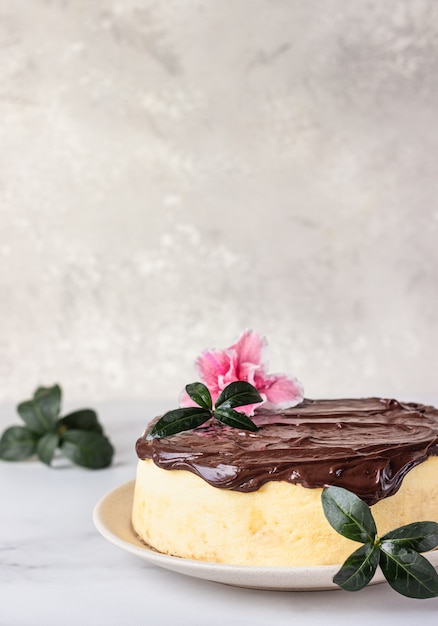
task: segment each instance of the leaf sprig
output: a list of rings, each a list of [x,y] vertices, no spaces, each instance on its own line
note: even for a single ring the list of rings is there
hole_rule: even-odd
[[[372,579],[379,565],[387,581],[394,590],[407,597],[421,599],[438,597],[438,573],[429,561],[420,554],[438,547],[438,523],[429,521],[412,523],[398,528],[379,538],[374,518],[368,505],[350,491],[339,487],[331,486],[322,491],[322,505],[327,520],[336,531],[345,537],[364,544],[349,556],[334,577],[333,582],[348,591],[357,591],[366,586]]]
[[[167,412],[160,418],[147,435],[147,440],[170,436],[180,432],[193,429],[214,418],[220,422],[229,426],[255,432],[258,428],[251,419],[244,414],[233,409],[237,407],[262,402],[262,398],[255,387],[246,381],[235,381],[226,386],[217,399],[214,408],[210,392],[206,386],[200,382],[189,383],[185,388],[187,393],[198,406],[181,408]]]
[[[92,469],[99,469],[104,468],[111,464],[114,452],[113,446],[105,435],[94,410],[88,409],[78,410],[60,418],[62,393],[60,386],[56,384],[51,387],[41,387],[36,390],[32,399],[20,403],[17,407],[17,411],[26,426],[11,426],[4,431],[0,440],[0,459],[7,461],[19,461],[24,460],[36,454],[40,461],[50,466],[58,448],[64,456],[71,460],[75,464]]]

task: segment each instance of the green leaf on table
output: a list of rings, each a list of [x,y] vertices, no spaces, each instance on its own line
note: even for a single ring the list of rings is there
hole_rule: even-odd
[[[36,401],[44,415],[53,420],[55,420],[60,415],[62,394],[60,385],[56,384],[51,387],[39,387],[34,394],[34,400]]]
[[[61,390],[58,384],[50,388],[42,387],[35,392],[33,399],[20,403],[17,407],[17,411],[30,431],[38,435],[54,430],[60,410],[61,398]]]
[[[356,591],[361,589],[369,583],[375,574],[379,561],[379,548],[375,545],[367,543],[351,554],[344,563],[333,579],[333,582],[337,584],[345,590],[350,591]]]
[[[96,412],[90,409],[83,409],[70,413],[59,420],[57,424],[57,431],[61,434],[67,430],[74,429],[90,431],[96,432],[101,434],[103,433],[103,429],[98,420]]]
[[[213,413],[214,416],[218,421],[234,428],[238,428],[254,432],[258,430],[258,428],[251,419],[244,414],[234,410],[230,408],[216,408]]]
[[[106,467],[111,463],[114,452],[113,446],[105,435],[95,412],[90,409],[83,409],[72,412],[60,418],[62,391],[58,384],[51,387],[40,387],[35,391],[32,399],[20,403],[17,407],[18,412],[27,426],[14,426],[5,430],[0,439],[0,459],[12,461],[24,460],[36,453],[40,461],[50,466],[57,448],[61,446],[64,455],[75,463],[93,469]]]
[[[398,546],[412,549],[418,552],[425,552],[433,549],[438,546],[438,523],[429,521],[417,522],[406,525],[389,532],[382,537],[381,541],[391,540],[391,543]]]
[[[215,409],[232,409],[236,407],[259,403],[263,400],[255,387],[246,381],[236,381],[231,383],[226,387],[223,390],[217,399],[215,405]]]
[[[30,431],[26,426],[11,426],[4,431],[0,440],[0,459],[8,461],[21,461],[26,459],[33,455],[35,452],[38,439],[35,434]]]
[[[436,597],[438,596],[438,573],[428,560],[414,550],[398,545],[390,541],[383,541],[380,547],[380,566],[386,579],[393,589],[405,596],[412,598],[422,599]]]
[[[339,487],[331,486],[323,490],[322,495],[322,504],[325,515],[331,526],[339,533],[343,536],[358,542],[364,543],[369,542],[373,543],[377,533],[375,522],[368,505],[357,496],[349,491]]]
[[[36,452],[40,460],[45,464],[50,465],[52,461],[57,447],[59,443],[59,437],[56,433],[48,432],[41,436],[37,443],[36,448]]]
[[[65,432],[61,438],[61,452],[74,463],[78,465],[92,469],[99,469],[104,468],[110,465],[114,453],[114,449],[107,437],[99,433],[91,431],[75,430],[72,429]]]
[[[185,389],[190,398],[198,405],[203,408],[207,410],[211,411],[212,407],[212,400],[210,392],[204,383],[195,382],[190,384],[186,385]]]
[[[19,404],[16,409],[30,431],[37,435],[41,435],[50,430],[54,424],[42,414],[40,408],[34,400],[29,400]]]
[[[170,411],[163,415],[153,427],[148,434],[146,438],[149,440],[156,438],[167,437],[180,432],[193,429],[203,424],[211,418],[211,412],[201,407],[186,407]]]

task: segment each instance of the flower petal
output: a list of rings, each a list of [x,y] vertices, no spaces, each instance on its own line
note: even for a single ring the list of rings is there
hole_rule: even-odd
[[[265,394],[261,393],[260,394],[263,399],[263,401],[259,403],[240,406],[235,408],[236,411],[243,413],[249,417],[253,416],[255,413],[256,409],[262,407],[260,406],[265,406],[266,398]]]
[[[233,354],[233,367],[235,374],[234,380],[239,380],[246,381],[255,386],[255,376],[258,374],[263,377],[264,372],[260,365],[249,362],[240,362],[237,354]],[[232,383],[232,380],[227,381]]]
[[[264,408],[275,410],[286,409],[297,405],[303,400],[304,396],[303,386],[299,380],[293,377],[282,374],[272,374],[261,380],[256,381],[256,386],[260,393],[266,395],[266,400],[263,404]]]
[[[232,382],[240,380],[249,382],[257,389],[263,399],[261,403],[238,407],[239,411],[251,417],[257,408],[265,407],[270,410],[282,410],[297,405],[303,400],[304,394],[302,384],[296,378],[282,374],[267,375],[268,357],[268,345],[265,337],[250,329],[246,329],[234,344],[225,350],[206,350],[195,360],[195,366],[200,379],[207,387],[211,393],[213,404],[226,386]],[[180,395],[180,407],[196,406],[184,389]]]
[[[260,375],[264,374],[268,364],[268,346],[266,338],[260,335],[256,332],[250,329],[246,329],[240,336],[236,343],[228,349],[234,351],[234,359],[236,366],[236,372],[239,380],[246,380],[252,383],[256,372]]]
[[[236,380],[234,372],[234,364],[230,352],[226,350],[220,351],[205,350],[195,361],[195,367],[202,381],[208,388],[212,395],[217,395],[222,389],[224,384]]]

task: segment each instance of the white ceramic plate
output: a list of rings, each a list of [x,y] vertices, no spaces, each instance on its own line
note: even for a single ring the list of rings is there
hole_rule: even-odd
[[[93,512],[93,521],[98,531],[113,544],[145,560],[151,564],[189,576],[230,585],[255,589],[301,591],[340,589],[332,581],[334,575],[339,569],[341,565],[327,566],[297,567],[254,567],[219,564],[185,559],[162,554],[149,547],[137,537],[131,526],[131,515],[134,486],[133,480],[111,491],[98,502]],[[370,584],[385,582],[383,575],[379,568]],[[428,554],[428,558],[434,566],[438,566],[438,551]]]

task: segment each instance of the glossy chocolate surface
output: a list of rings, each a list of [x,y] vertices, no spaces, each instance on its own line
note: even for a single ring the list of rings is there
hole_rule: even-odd
[[[299,406],[279,412],[258,410],[253,419],[260,429],[254,433],[223,426],[215,421],[191,431],[187,431],[165,438],[147,441],[144,434],[137,442],[136,450],[140,459],[151,458],[162,469],[181,469],[193,472],[215,487],[247,492],[256,490],[267,481],[278,480],[298,483],[308,488],[336,485],[350,490],[370,504],[395,493],[409,470],[432,455],[438,455],[438,409],[419,404],[376,398],[337,400],[304,400]]]

